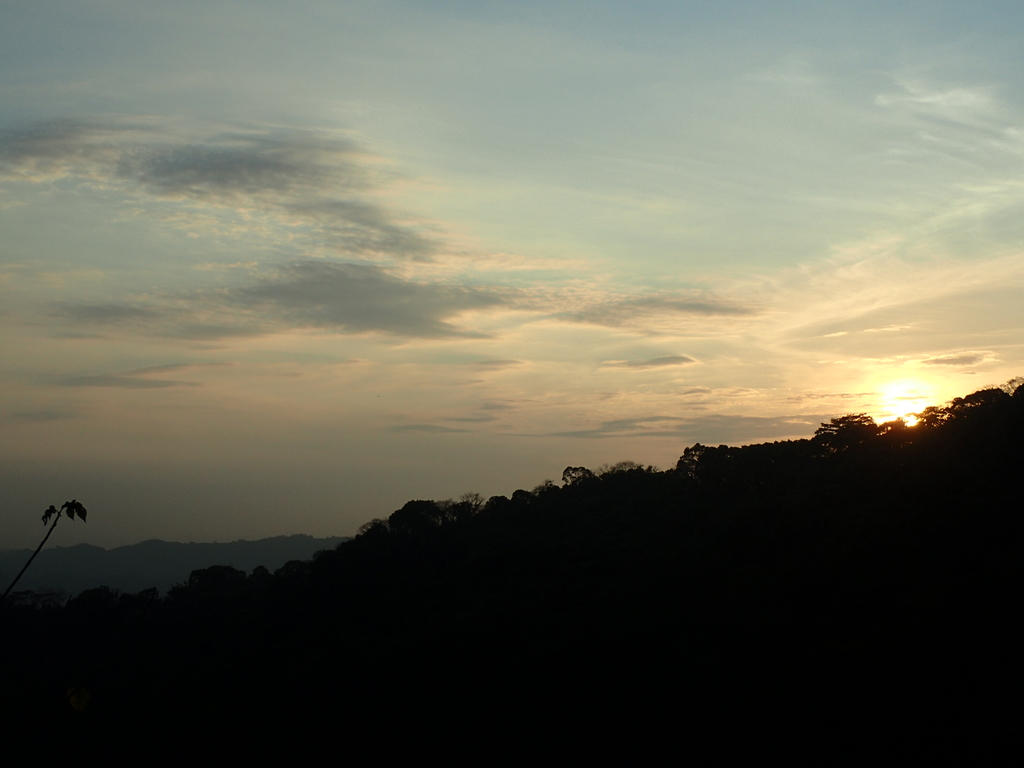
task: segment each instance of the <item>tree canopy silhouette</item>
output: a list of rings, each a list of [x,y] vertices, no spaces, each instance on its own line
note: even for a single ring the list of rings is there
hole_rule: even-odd
[[[1,670],[0,699],[31,713],[72,711],[63,695],[79,677],[89,680],[89,734],[113,733],[151,745],[156,734],[195,746],[213,734],[234,748],[277,737],[287,746],[344,728],[345,754],[379,761],[386,751],[489,756],[497,744],[526,758],[543,750],[597,745],[604,757],[637,760],[671,743],[695,760],[720,761],[730,751],[756,757],[805,753],[824,763],[919,762],[966,743],[982,761],[1017,732],[1014,702],[1021,683],[1015,605],[1024,582],[1019,548],[1024,539],[1020,468],[1024,460],[1024,386],[985,389],[923,412],[915,426],[852,414],[825,422],[810,439],[741,446],[689,446],[665,472],[626,461],[606,468],[565,467],[561,486],[550,482],[502,496],[410,501],[387,517],[366,523],[353,540],[277,571],[248,574],[226,565],[196,571],[166,599],[94,591],[71,600],[67,607],[5,608],[18,627],[0,636],[5,657],[24,661]],[[72,725],[51,718],[56,736],[79,736]],[[59,647],[61,665],[45,664]]]

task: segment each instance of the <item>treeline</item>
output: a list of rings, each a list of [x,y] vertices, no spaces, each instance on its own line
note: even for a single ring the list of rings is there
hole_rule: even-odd
[[[347,754],[438,753],[478,760],[557,749],[642,759],[673,743],[679,755],[712,761],[732,752],[760,755],[806,752],[833,763],[880,757],[900,762],[962,746],[980,756],[1008,744],[1017,728],[1014,700],[1021,681],[1016,617],[1021,581],[1024,386],[1017,381],[927,409],[914,427],[853,414],[824,423],[812,439],[740,447],[692,445],[666,472],[628,462],[597,470],[568,466],[561,480],[505,496],[411,501],[385,519],[368,522],[354,540],[274,571],[203,568],[165,595],[91,589],[64,606],[3,608],[2,717],[45,719],[55,737],[99,745],[134,734],[176,734],[179,746],[207,739],[262,750],[330,734]]]
[[[66,603],[69,598],[98,585],[106,585],[124,592],[134,592],[154,587],[165,593],[174,585],[186,579],[191,571],[217,564],[230,564],[249,572],[260,564],[275,570],[289,560],[310,558],[317,550],[336,546],[351,537],[316,538],[306,535],[297,534],[250,541],[243,540],[215,543],[188,543],[151,540],[107,550],[96,546],[81,544],[68,547],[57,546],[41,551],[8,600],[27,603]],[[0,550],[0,584],[9,584],[31,554],[33,550]]]

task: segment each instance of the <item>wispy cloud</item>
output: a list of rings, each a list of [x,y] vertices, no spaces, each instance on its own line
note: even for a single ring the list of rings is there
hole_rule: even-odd
[[[289,135],[231,134],[217,136],[208,143],[168,147],[148,147],[124,148],[115,169],[120,177],[140,183],[155,195],[201,199],[221,199],[225,197],[254,198],[295,193],[301,196],[330,189],[353,189],[367,186],[365,175],[351,159],[356,153],[353,144],[342,139],[325,140],[303,133]]]
[[[111,387],[133,389],[159,389],[177,387],[194,387],[201,386],[200,382],[183,380],[156,378],[150,378],[151,374],[165,373],[181,370],[189,366],[181,364],[149,367],[120,374],[107,374],[76,376],[66,378],[60,382],[63,386],[72,387]]]
[[[514,359],[495,359],[491,360],[480,360],[465,364],[468,367],[483,370],[499,370],[517,367],[523,365],[523,361]]]
[[[174,199],[245,211],[257,210],[272,218],[280,229],[306,236],[310,248],[323,246],[347,257],[428,260],[438,247],[432,239],[401,220],[401,214],[384,206],[374,194],[388,177],[350,140],[340,135],[324,135],[309,131],[240,131],[218,134],[198,141],[179,138],[163,127],[124,120],[104,124],[67,121],[39,122],[0,133],[0,178],[42,181],[64,176],[96,180],[155,198]]]
[[[668,367],[681,365],[698,362],[694,359],[683,355],[668,356],[644,360],[618,361],[606,361],[603,365],[607,367],[618,367],[636,369],[644,369]]]
[[[950,354],[937,356],[921,360],[921,364],[930,365],[967,366],[976,365],[983,362],[987,362],[992,357],[991,353],[961,353],[957,354]]]
[[[227,366],[231,363],[215,362],[203,362],[201,363],[176,363],[150,366],[132,371],[130,375],[146,375],[158,373],[167,373],[189,369],[215,367]]]
[[[462,312],[500,307],[509,301],[503,292],[493,289],[403,280],[378,266],[313,260],[300,260],[264,271],[233,288],[141,297],[131,302],[95,304],[64,303],[54,306],[54,315],[80,323],[104,326],[142,335],[189,339],[213,339],[260,335],[296,329],[309,329],[348,334],[380,332],[403,338],[483,337],[481,333],[459,328],[451,321]],[[482,361],[481,366],[510,365],[512,361]]]
[[[451,428],[438,425],[426,424],[414,424],[410,425],[403,425],[392,427],[392,432],[413,432],[438,433],[464,433],[470,431],[465,429]]]
[[[0,178],[14,178],[38,181],[72,173],[94,175],[99,167],[106,166],[108,173],[112,173],[119,154],[111,139],[110,130],[99,125],[78,121],[62,119],[36,122],[0,132]]]
[[[809,401],[836,400],[854,400],[877,395],[879,393],[873,392],[845,393],[822,393],[806,392],[787,397],[785,402],[794,403],[799,403]]]
[[[202,382],[186,380],[162,378],[166,374],[206,368],[227,366],[231,363],[215,362],[201,362],[199,363],[177,363],[149,366],[121,373],[72,376],[60,380],[59,384],[66,387],[107,387],[133,389],[160,389],[178,387],[200,387]]]
[[[494,410],[498,411],[509,410],[514,410],[521,405],[521,403],[515,402],[490,401],[485,403],[480,406],[482,410]]]
[[[458,329],[447,320],[463,311],[495,307],[506,302],[496,291],[458,286],[416,283],[395,278],[377,266],[308,261],[291,263],[274,275],[230,294],[227,301],[265,315],[269,312],[290,325],[354,332],[377,331],[412,337],[479,336],[483,334]]]
[[[212,296],[195,292],[189,295],[147,295],[132,302],[95,304],[77,304],[66,302],[54,305],[52,315],[57,321],[70,320],[77,324],[72,338],[95,338],[96,334],[83,333],[83,324],[103,328],[106,333],[121,336],[136,336],[199,341],[214,341],[233,337],[256,336],[271,332],[271,327],[265,320],[242,313],[231,313],[226,310],[223,294]]]
[[[716,443],[733,443],[743,440],[764,439],[799,436],[809,437],[820,424],[830,418],[825,415],[813,415],[762,417],[717,414],[710,414],[705,416],[687,417],[657,416],[606,421],[591,429],[557,433],[558,436],[585,438],[650,437],[672,437]]]
[[[74,304],[60,303],[55,306],[55,314],[79,322],[101,324],[130,324],[151,321],[161,318],[164,313],[154,308],[125,303]]]
[[[949,122],[977,126],[985,119],[991,117],[997,111],[998,105],[993,88],[987,86],[957,87],[942,89],[933,87],[917,82],[900,82],[901,91],[879,94],[874,101],[880,107],[902,107],[920,115],[940,119]]]
[[[913,325],[891,325],[883,327],[867,328],[862,331],[866,333],[893,333],[905,330],[911,329]]]
[[[694,316],[746,316],[755,313],[755,308],[711,297],[696,295],[679,294],[675,295],[653,295],[599,302],[578,310],[557,315],[562,320],[615,327],[659,315]]]
[[[79,414],[73,411],[66,410],[46,409],[41,409],[37,410],[16,412],[11,414],[11,418],[16,421],[33,422],[44,422],[62,420],[77,417]]]

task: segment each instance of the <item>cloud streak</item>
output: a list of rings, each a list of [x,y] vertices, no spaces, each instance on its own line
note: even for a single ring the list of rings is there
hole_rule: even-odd
[[[93,176],[99,167],[106,166],[110,173],[118,158],[118,152],[109,140],[108,131],[100,126],[80,121],[66,120],[50,120],[28,124],[0,132],[0,177],[38,181],[77,172]]]
[[[10,415],[12,420],[33,423],[41,423],[62,420],[77,417],[78,413],[66,410],[45,409],[16,412]]]
[[[254,131],[219,134],[200,141],[184,141],[152,125],[138,126],[127,121],[102,124],[59,120],[34,123],[0,133],[0,178],[43,181],[61,177],[75,177],[127,188],[155,198],[179,200],[245,211],[257,210],[272,217],[283,230],[304,234],[310,246],[323,245],[333,252],[350,257],[426,261],[438,250],[438,244],[408,224],[400,223],[400,215],[372,198],[388,177],[348,138],[305,131]]]
[[[744,306],[715,298],[696,294],[681,294],[677,295],[657,295],[597,302],[580,310],[558,314],[558,318],[566,321],[614,327],[628,325],[657,316],[706,317],[742,317],[754,314],[757,310],[751,306]]]
[[[469,367],[483,370],[498,370],[517,367],[523,365],[523,361],[514,359],[493,359],[489,360],[481,360],[465,364]]]
[[[66,379],[62,382],[64,386],[73,387],[112,387],[132,389],[152,389],[176,387],[185,387],[200,386],[200,382],[137,378],[133,376],[120,375],[94,375],[73,377]]]
[[[264,272],[242,285],[227,289],[143,297],[133,302],[93,304],[57,304],[54,314],[81,324],[99,325],[149,336],[190,339],[214,339],[260,335],[302,329],[351,334],[376,332],[405,338],[483,338],[484,334],[460,328],[451,321],[462,312],[498,308],[508,303],[508,296],[500,290],[435,283],[420,283],[396,277],[379,266],[311,260],[300,260]]]
[[[990,353],[962,353],[960,354],[951,354],[938,356],[921,360],[922,364],[929,365],[970,366],[989,361]]]
[[[678,366],[698,362],[694,359],[683,355],[673,355],[645,360],[619,361],[609,361],[604,364],[607,367],[617,367],[635,369],[640,370]]]
[[[291,325],[351,332],[382,331],[400,336],[433,338],[457,336],[479,337],[483,334],[460,330],[447,320],[463,311],[496,307],[504,303],[504,299],[494,291],[446,285],[414,283],[395,278],[376,266],[305,261],[290,264],[274,276],[239,290],[229,297],[229,302],[263,314],[269,311]]]
[[[167,364],[169,365],[152,366],[131,371],[121,374],[106,374],[69,377],[60,382],[65,387],[107,387],[133,389],[160,389],[178,387],[196,387],[201,386],[200,382],[149,377],[155,374],[165,374],[179,371],[196,366],[186,364]],[[203,366],[212,365],[204,363]]]
[[[413,424],[411,425],[402,425],[393,427],[391,431],[400,433],[405,432],[421,432],[433,434],[456,433],[465,433],[470,430],[455,428],[451,428],[437,425],[425,424]]]
[[[734,443],[742,440],[765,439],[798,436],[810,437],[818,426],[829,419],[829,415],[810,415],[763,417],[717,414],[710,414],[705,416],[687,417],[657,416],[606,421],[593,429],[554,433],[555,436],[597,439],[631,437],[671,437],[683,439],[702,440],[711,443]]]

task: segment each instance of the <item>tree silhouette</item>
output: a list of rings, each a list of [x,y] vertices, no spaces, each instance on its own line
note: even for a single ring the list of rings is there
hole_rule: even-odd
[[[596,477],[596,475],[588,468],[580,466],[579,467],[567,466],[562,474],[562,479],[563,485],[574,485]]]
[[[858,413],[831,419],[828,424],[822,424],[820,428],[816,430],[814,440],[827,448],[830,453],[846,451],[855,446],[864,444],[879,434],[879,427],[871,416],[863,413]]]

